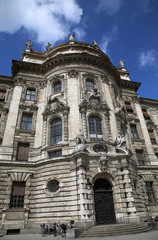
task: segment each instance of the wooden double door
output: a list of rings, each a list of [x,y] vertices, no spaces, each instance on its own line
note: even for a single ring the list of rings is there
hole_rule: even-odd
[[[110,183],[107,180],[103,179],[97,179],[97,180],[94,185],[94,196],[95,204],[96,222],[98,224],[106,224],[115,223],[115,214],[113,200],[113,194]]]

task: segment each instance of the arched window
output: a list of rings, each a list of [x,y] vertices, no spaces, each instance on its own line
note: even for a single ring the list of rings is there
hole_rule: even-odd
[[[95,87],[94,88],[94,84],[93,80],[87,79],[86,82],[86,90],[88,91],[92,91]]]
[[[50,125],[50,145],[53,145],[58,144],[62,142],[62,120],[60,118],[56,118],[54,119],[53,119]]]
[[[54,86],[54,94],[61,92],[61,82],[59,81],[55,83]]]
[[[93,140],[102,140],[103,136],[102,132],[101,119],[99,117],[95,116],[90,116],[89,119],[89,129],[90,139]]]

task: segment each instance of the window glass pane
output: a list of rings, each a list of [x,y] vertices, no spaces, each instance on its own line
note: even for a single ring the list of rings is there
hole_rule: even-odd
[[[101,140],[103,136],[102,137],[102,132],[101,121],[99,117],[95,116],[91,116],[90,118],[89,116],[89,127],[90,139],[93,140],[97,140],[95,139]]]
[[[26,100],[35,100],[35,90],[28,89],[26,93]]]
[[[149,181],[146,181],[145,184],[148,197],[149,202],[155,202],[155,199],[153,189],[153,182]]]
[[[93,90],[94,88],[94,82],[91,80],[86,80],[86,90],[89,91]]]
[[[31,130],[32,122],[32,114],[23,114],[22,119],[21,125],[21,129],[26,130]]]
[[[50,144],[53,145],[57,144],[61,142],[62,142],[62,120],[58,118],[56,119],[55,119],[51,122],[50,131]]]
[[[132,138],[137,139],[138,139],[138,135],[136,127],[136,125],[130,125],[132,136]]]
[[[25,182],[22,182],[14,181],[12,185],[12,190],[10,202],[10,208],[17,207],[23,207],[24,203],[25,187]]]
[[[55,151],[49,152],[49,157],[54,158],[52,157],[57,157],[62,156],[62,150],[59,150]]]
[[[61,82],[58,82],[54,84],[54,93],[58,93],[61,92]]]

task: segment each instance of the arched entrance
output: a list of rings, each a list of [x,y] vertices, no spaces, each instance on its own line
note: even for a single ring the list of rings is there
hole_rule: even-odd
[[[115,216],[113,200],[113,195],[112,188],[110,184],[106,179],[100,178],[94,182],[94,188],[93,186],[94,192],[95,207],[96,219],[96,223],[99,224],[106,224],[115,223]]]

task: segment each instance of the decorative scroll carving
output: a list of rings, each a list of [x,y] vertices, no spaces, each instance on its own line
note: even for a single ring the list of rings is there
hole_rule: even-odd
[[[15,87],[16,85],[19,86],[24,86],[26,82],[27,81],[22,78],[18,78],[16,79],[15,80]]]
[[[43,112],[43,116],[46,117],[52,114],[62,111],[64,111],[64,113],[68,113],[69,111],[69,107],[62,102],[57,98],[57,97],[53,98],[51,96],[46,107],[45,111]]]
[[[88,99],[84,99],[80,104],[79,107],[80,105],[80,109],[86,108],[85,109],[89,108],[90,109],[94,112],[98,112],[100,110],[108,111],[110,110],[106,102],[102,100],[102,98],[99,91],[97,89],[93,89],[93,91],[90,95]]]
[[[73,70],[69,70],[68,73],[68,74],[70,78],[74,78],[78,77],[78,73],[79,75],[78,70],[77,72],[74,68]]]

